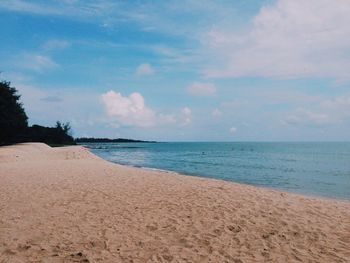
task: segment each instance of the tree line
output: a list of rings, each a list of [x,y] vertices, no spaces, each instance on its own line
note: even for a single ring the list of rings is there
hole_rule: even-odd
[[[84,137],[83,137],[79,137],[81,138],[77,138],[74,140],[78,143],[155,143],[155,141],[147,141],[130,139],[120,138],[115,139],[105,138]]]
[[[20,101],[20,96],[16,88],[12,87],[11,86],[10,82],[1,80],[0,83],[0,145],[6,145],[24,142],[42,142],[54,146],[76,144],[71,134],[71,127],[69,123],[62,123],[57,121],[55,127],[47,127],[35,124],[31,126],[28,125],[28,118],[23,107],[23,105]]]

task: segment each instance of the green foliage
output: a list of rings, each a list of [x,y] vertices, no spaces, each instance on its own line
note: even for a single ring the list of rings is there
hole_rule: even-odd
[[[58,121],[56,123],[56,128],[60,130],[64,131],[64,133],[71,136],[71,127],[69,122],[65,123],[60,123],[62,122]]]
[[[77,138],[76,137],[75,142],[80,143],[157,143],[154,141],[146,141],[129,139],[121,138],[114,139],[104,138],[83,137],[82,137],[81,138]]]
[[[17,93],[16,89],[10,86],[10,82],[0,81],[0,144],[9,144],[24,141],[25,134],[28,124],[27,120],[28,120],[27,116],[24,110],[22,105],[19,101],[20,97]]]
[[[59,123],[60,125],[56,125],[56,127],[46,127],[38,125],[34,125],[28,129],[28,136],[29,140],[27,141],[43,142],[50,145],[70,145],[75,144],[73,137],[68,134],[70,127],[69,123],[63,124],[61,126],[61,122],[57,122],[57,124]]]
[[[4,145],[22,142],[43,142],[52,145],[62,145],[75,144],[73,137],[71,135],[71,127],[69,123],[61,123],[58,120],[55,127],[46,127],[38,125],[34,125],[28,128],[28,118],[24,110],[22,105],[19,101],[20,97],[17,93],[16,89],[10,86],[10,82],[0,81],[0,145]]]

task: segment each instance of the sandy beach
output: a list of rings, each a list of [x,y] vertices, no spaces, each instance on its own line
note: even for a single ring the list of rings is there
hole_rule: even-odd
[[[141,169],[118,165],[102,160],[81,146],[54,148],[38,143],[0,147],[0,262],[181,262],[350,262],[350,202],[309,197],[223,181]]]

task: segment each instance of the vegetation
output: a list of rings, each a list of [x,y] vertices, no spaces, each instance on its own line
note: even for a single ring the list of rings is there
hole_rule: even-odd
[[[27,116],[24,110],[22,105],[19,101],[20,95],[17,94],[17,90],[10,86],[10,82],[2,81],[0,83],[0,144],[9,144],[24,140],[23,139],[28,125],[27,119],[28,120]]]
[[[59,122],[57,122],[55,127],[46,127],[38,125],[34,125],[28,128],[28,137],[27,141],[43,142],[52,146],[67,145],[75,144],[73,137],[70,134],[70,128],[71,130],[69,123],[63,124]]]
[[[75,141],[78,143],[135,143],[137,142],[150,143],[155,141],[146,141],[129,139],[119,138],[115,139],[103,138],[89,138],[83,137],[81,138],[77,138]]]
[[[60,145],[75,144],[74,140],[70,132],[71,128],[69,123],[62,123],[58,121],[55,127],[46,127],[38,125],[28,126],[28,118],[22,105],[19,100],[20,96],[15,88],[10,86],[10,82],[0,81],[0,145],[5,145],[23,142],[43,142],[55,146]]]

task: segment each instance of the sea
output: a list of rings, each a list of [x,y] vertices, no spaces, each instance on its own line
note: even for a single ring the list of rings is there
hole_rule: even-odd
[[[350,200],[350,142],[158,142],[156,143],[87,143],[83,144],[90,148],[93,153],[109,161],[124,165],[170,171],[187,175],[213,178],[252,185],[259,186],[308,195]]]

